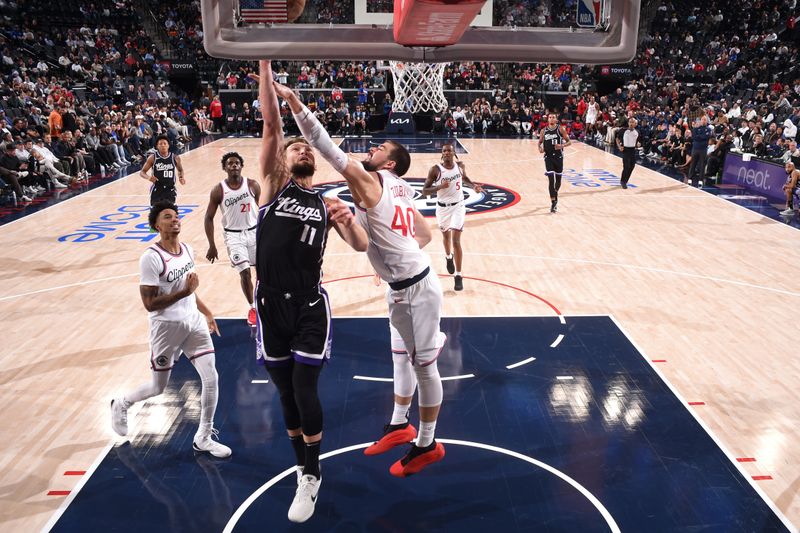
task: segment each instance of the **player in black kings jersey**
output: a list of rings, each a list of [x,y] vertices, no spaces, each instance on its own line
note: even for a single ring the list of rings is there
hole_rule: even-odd
[[[564,127],[559,125],[556,113],[549,113],[547,127],[542,129],[540,132],[538,144],[539,152],[545,154],[545,160],[546,174],[549,184],[549,193],[551,201],[551,213],[557,212],[558,194],[561,184],[563,168],[563,149],[571,144],[570,140]]]
[[[367,234],[356,222],[348,207],[342,201],[325,199],[311,187],[315,169],[314,149],[303,139],[284,140],[270,62],[261,60],[259,98],[263,114],[263,133],[261,155],[261,191],[256,253],[258,330],[258,356],[264,363],[279,392],[288,434],[295,452],[298,468],[298,488],[288,513],[290,521],[303,522],[312,516],[321,481],[319,459],[323,419],[317,384],[323,363],[330,355],[330,307],[327,294],[321,286],[323,256],[330,226],[356,251],[366,251],[368,245]]]
[[[156,152],[148,157],[140,173],[140,177],[152,182],[150,202],[151,206],[160,201],[175,203],[177,194],[175,182],[176,176],[181,185],[185,185],[182,165],[179,157],[170,151],[169,140],[167,136],[161,135],[156,138]],[[148,174],[152,167],[152,175]]]

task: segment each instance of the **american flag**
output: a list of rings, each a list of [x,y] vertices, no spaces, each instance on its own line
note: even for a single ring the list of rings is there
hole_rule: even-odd
[[[288,21],[287,4],[287,0],[240,0],[240,10],[243,21],[251,23],[284,23]]]

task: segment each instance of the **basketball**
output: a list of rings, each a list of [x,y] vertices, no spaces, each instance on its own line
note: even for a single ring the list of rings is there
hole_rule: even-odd
[[[306,4],[306,0],[287,0],[287,22],[293,22],[302,14]]]

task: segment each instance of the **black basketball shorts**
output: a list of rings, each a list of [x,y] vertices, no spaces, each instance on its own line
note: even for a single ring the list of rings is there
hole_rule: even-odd
[[[257,298],[258,321],[257,342],[258,358],[262,360],[269,366],[277,366],[295,361],[312,365],[321,365],[330,357],[331,339],[331,315],[328,295],[321,287],[318,291],[301,294],[279,293],[270,293]]]
[[[545,159],[546,173],[550,173],[553,172],[560,175],[563,171],[563,155],[545,155]]]

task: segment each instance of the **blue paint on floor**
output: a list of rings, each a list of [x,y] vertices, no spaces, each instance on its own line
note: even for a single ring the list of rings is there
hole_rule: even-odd
[[[450,338],[439,360],[442,377],[474,373],[474,378],[445,382],[443,406],[436,437],[498,447],[540,461],[579,483],[600,502],[623,532],[698,531],[787,531],[784,525],[609,317],[570,317],[563,326],[557,318],[499,317],[495,318],[444,318],[441,326]],[[191,444],[199,415],[199,381],[190,363],[181,359],[163,396],[147,402],[138,416],[129,419],[134,439],[111,449],[52,531],[190,532],[221,531],[236,509],[260,486],[293,465],[293,454],[285,432],[274,385],[250,383],[268,376],[254,361],[252,340],[244,320],[221,320],[222,337],[215,338],[221,392],[216,421],[221,441],[234,449],[230,460],[218,460],[191,452]],[[597,506],[564,479],[536,465],[498,451],[447,443],[445,460],[408,479],[393,478],[387,470],[405,451],[400,447],[380,456],[366,457],[357,449],[322,461],[323,480],[315,515],[304,525],[291,524],[285,517],[297,483],[293,474],[275,483],[242,514],[234,531],[500,531],[611,531]],[[353,375],[391,377],[387,319],[334,319],[332,359],[319,380],[325,413],[323,453],[375,440],[392,411],[392,384],[354,380]],[[536,360],[510,370],[505,367],[531,357]],[[141,379],[148,379],[147,360],[142,360]],[[557,348],[549,348],[560,333],[566,335]],[[411,422],[419,421],[414,408]]]

